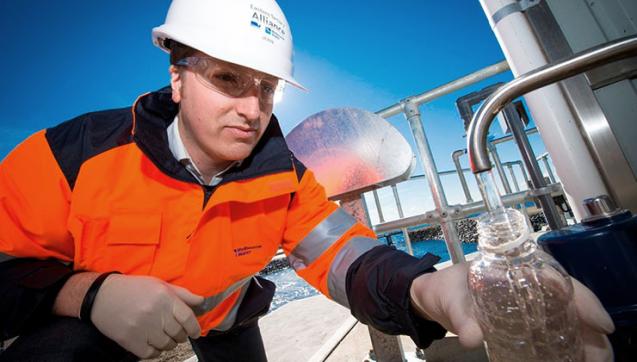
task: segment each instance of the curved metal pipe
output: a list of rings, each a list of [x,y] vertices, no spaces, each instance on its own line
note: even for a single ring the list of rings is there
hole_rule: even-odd
[[[574,55],[561,62],[547,65],[525,74],[504,85],[494,92],[483,104],[475,114],[469,126],[467,141],[467,147],[471,168],[474,174],[487,171],[492,168],[487,149],[487,137],[489,128],[494,118],[504,107],[508,103],[517,97],[542,87],[578,74],[607,63],[637,55],[637,37],[629,37]]]

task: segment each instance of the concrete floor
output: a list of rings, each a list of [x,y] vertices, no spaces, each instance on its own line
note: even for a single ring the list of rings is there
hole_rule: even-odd
[[[367,326],[355,321],[347,309],[331,301],[322,295],[291,302],[263,318],[260,323],[269,362],[296,362],[301,361],[322,362],[369,361],[369,352],[372,346]],[[459,346],[457,337],[449,333],[446,338],[433,344],[425,352],[427,362],[477,362],[488,361],[483,349],[467,350]],[[415,351],[416,347],[409,337],[401,336],[400,340],[407,361],[424,361],[416,358]]]

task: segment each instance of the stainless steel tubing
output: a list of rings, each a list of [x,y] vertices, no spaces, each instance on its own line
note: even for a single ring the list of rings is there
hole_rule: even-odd
[[[549,162],[548,159],[549,156],[547,152],[540,157],[541,158],[543,162],[548,175],[549,179],[551,183],[555,183],[556,181],[556,179],[553,173]]]
[[[404,218],[404,215],[400,201],[399,195],[397,190],[397,186],[394,184],[391,186],[396,204],[398,212],[399,218],[400,219]],[[404,238],[408,253],[411,255],[414,255],[410,237],[407,228],[403,228],[401,229]]]
[[[559,63],[549,64],[527,73],[506,84],[494,92],[482,105],[474,116],[468,130],[468,151],[471,162],[471,166],[474,173],[481,173],[491,169],[486,143],[489,127],[497,114],[508,103],[517,97],[547,85],[586,71],[607,63],[637,55],[637,37],[630,37],[574,55]]]
[[[448,94],[460,89],[509,70],[508,62],[502,61],[487,67],[448,83],[410,98],[417,105],[430,101]],[[376,112],[380,117],[388,118],[403,112],[403,107],[401,102]]]
[[[511,167],[518,166],[525,182],[528,181],[528,176],[526,173],[526,171],[522,162],[523,161],[517,160],[515,161],[511,161],[505,162],[504,161],[503,166]],[[512,172],[515,170],[513,169],[510,171]],[[525,185],[527,184],[522,184]]]
[[[525,182],[525,186],[528,188],[530,184],[530,180],[525,167],[524,166],[521,161],[516,161],[516,162],[520,168]]]
[[[423,164],[423,168],[429,184],[436,209],[440,211],[441,215],[440,223],[450,257],[454,264],[462,262],[465,260],[455,225],[453,221],[448,219],[447,211],[448,203],[438,173],[437,169],[424,129],[417,104],[408,99],[402,102],[403,109],[415,139],[417,149]]]
[[[412,226],[435,223],[441,220],[440,214],[435,210],[426,213],[390,221],[373,226],[373,230],[377,233],[383,233]],[[456,205],[449,207],[452,211],[454,219],[461,219],[473,214],[481,212],[485,210],[485,206],[482,200],[464,205]],[[502,199],[505,205],[510,206],[522,203],[533,198],[527,190],[503,196]]]
[[[523,161],[530,175],[531,181],[531,187],[534,189],[540,189],[546,186],[541,170],[535,156],[533,149],[524,130],[524,125],[516,108],[513,104],[508,104],[503,111],[505,120],[513,136],[516,140]],[[537,201],[542,209],[548,224],[551,230],[561,229],[564,225],[562,218],[551,196],[552,195],[539,195]]]
[[[379,197],[377,191],[378,190],[373,190],[373,196],[377,210],[378,216],[379,216],[379,220],[380,222],[384,222],[384,216],[382,211],[382,207],[380,203]]]
[[[507,195],[502,196],[503,203],[507,206],[511,206],[519,204],[532,199],[532,197],[528,191],[522,191],[520,192],[514,193]],[[480,202],[476,202],[461,206],[462,210],[461,212],[462,216],[465,216],[485,211],[486,209],[485,205],[483,201],[478,201]]]
[[[464,170],[460,164],[459,157],[466,153],[466,149],[461,149],[453,152],[452,154],[452,158],[459,178],[464,192],[467,203],[473,202],[469,188],[466,179],[464,175]]]
[[[513,163],[510,163],[506,165],[509,170],[514,188],[516,192],[520,192],[520,188],[516,177],[514,171],[513,167]]]

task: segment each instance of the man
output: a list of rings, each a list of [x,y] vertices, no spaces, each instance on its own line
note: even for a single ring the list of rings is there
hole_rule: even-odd
[[[410,335],[421,348],[444,335],[446,329],[458,333],[464,346],[478,346],[483,339],[472,313],[466,285],[466,265],[460,265],[432,274],[437,258],[429,254],[420,260],[378,243],[372,232],[327,200],[323,188],[287,148],[272,109],[284,82],[301,87],[292,76],[292,41],[285,17],[274,0],[173,0],[165,24],[153,30],[154,43],[170,53],[170,87],[140,96],[131,108],[90,113],[37,133],[23,142],[0,164],[0,284],[1,302],[0,340],[20,336],[1,356],[0,360],[131,360],[153,357],[189,338],[200,361],[260,361],[266,358],[256,320],[268,310],[274,287],[271,282],[255,276],[282,246],[296,272],[328,297],[349,308],[358,319],[388,333]],[[605,349],[603,333],[612,331],[612,323],[592,294],[577,284],[577,299],[592,348]]]

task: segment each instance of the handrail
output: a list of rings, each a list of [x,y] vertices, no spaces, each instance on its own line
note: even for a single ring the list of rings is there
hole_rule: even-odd
[[[506,71],[509,70],[509,64],[504,60],[450,82],[435,88],[407,98],[417,105],[428,102],[483,80]],[[380,110],[375,113],[384,118],[388,118],[401,113],[404,111],[403,104],[400,102]]]
[[[502,86],[491,95],[487,99],[475,114],[469,126],[467,141],[467,148],[471,167],[474,174],[487,171],[492,168],[487,151],[487,137],[489,128],[495,117],[504,107],[508,103],[519,96],[594,68],[607,63],[637,55],[637,37],[629,37],[577,54],[558,63],[549,64],[527,73]]]

